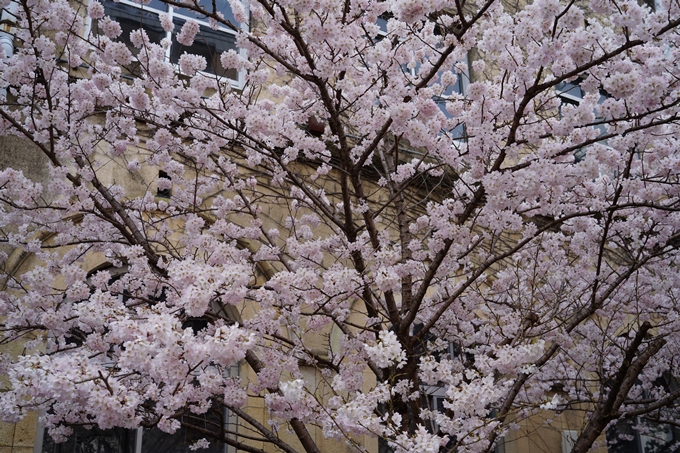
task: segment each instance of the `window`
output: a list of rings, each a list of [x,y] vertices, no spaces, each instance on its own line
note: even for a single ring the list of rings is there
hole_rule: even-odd
[[[573,447],[579,436],[578,431],[574,430],[564,430],[561,434],[561,449],[562,453],[569,453],[572,451]]]
[[[659,423],[639,418],[634,419],[621,419],[614,425],[607,430],[606,436],[609,443],[608,448],[608,453],[663,453],[675,451],[680,441],[680,429],[667,424]]]
[[[572,83],[566,82],[560,82],[555,87],[557,94],[561,101],[561,105],[559,111],[560,116],[562,116],[564,106],[570,105],[577,106],[583,101],[584,93],[580,85],[580,81],[578,79]],[[581,148],[574,152],[575,162],[580,162],[585,158],[586,152],[586,148]],[[594,126],[599,132],[600,136],[607,134],[606,126],[603,124],[598,124]],[[598,104],[600,104],[607,98],[605,94],[601,92]],[[596,115],[599,112],[595,112],[596,116],[595,121],[597,122],[604,119]],[[605,139],[600,142],[606,146],[607,142]]]
[[[558,83],[555,87],[557,93],[562,103],[562,106],[567,105],[571,105],[578,106],[583,99],[584,95],[583,89],[581,88],[578,80],[573,83],[563,82]],[[606,126],[603,124],[599,124],[594,127],[599,130],[601,135],[606,134]],[[601,90],[599,99],[597,100],[599,105],[607,99],[606,93]],[[596,122],[603,119],[597,115],[598,112],[596,111]],[[560,115],[562,111],[562,107],[560,107]]]
[[[188,9],[169,6],[158,0],[153,0],[147,5],[141,5],[128,0],[105,0],[103,3],[106,15],[119,22],[123,32],[121,38],[125,42],[131,47],[130,32],[140,28],[145,30],[151,42],[159,44],[162,39],[167,38],[171,39],[172,44],[166,54],[167,61],[177,64],[182,53],[188,53],[202,56],[206,59],[207,65],[205,72],[230,79],[234,85],[241,86],[243,75],[232,68],[228,69],[223,68],[220,62],[220,57],[223,52],[237,48],[235,32],[229,28],[223,27],[212,29],[207,18]],[[188,19],[193,19],[199,24],[200,30],[191,46],[182,45],[174,39]],[[211,10],[214,4],[217,12],[221,12],[227,20],[237,25],[227,0],[200,0],[199,5],[204,6],[207,10]],[[161,25],[160,17],[162,13],[169,14],[174,25],[174,29],[170,32],[166,32]],[[93,22],[93,31],[98,32],[96,22]],[[247,24],[240,24],[243,29],[247,29]]]
[[[64,443],[55,443],[41,424],[38,424],[34,453],[191,453],[190,446],[206,436],[200,432],[188,428],[182,427],[173,434],[166,433],[157,428],[146,429],[140,428],[133,430],[121,428],[115,428],[103,430],[96,427],[87,428],[79,426],[73,428],[73,433]],[[195,426],[215,432],[221,429],[226,437],[235,438],[238,428],[238,419],[230,410],[217,408],[209,410],[206,414],[198,415],[187,413],[180,419]],[[198,451],[206,453],[235,453],[237,448],[209,438],[210,447]],[[238,376],[238,364],[229,369],[229,376]]]
[[[442,360],[454,360],[462,354],[459,346],[453,342],[437,341],[437,336],[429,330],[414,346],[414,354],[420,358],[431,356],[438,362]],[[422,399],[423,407],[430,411],[437,411],[443,414],[447,413],[444,403],[446,399],[447,386],[444,383],[440,382],[435,385],[421,385]],[[433,433],[439,432],[440,428],[434,420],[430,419],[425,427]],[[413,326],[413,335],[417,334],[423,329],[424,325],[419,323]]]
[[[667,453],[680,451],[680,427],[664,422],[661,412],[652,412],[645,417],[625,418],[620,419],[606,430],[606,435],[609,453]],[[669,372],[665,372],[653,383],[653,387],[669,392],[676,392],[680,387],[678,379]],[[643,398],[649,399],[655,396],[648,390],[643,390]],[[665,409],[677,412],[677,407],[674,403]],[[641,384],[638,380],[635,384]]]
[[[171,182],[169,176],[166,172],[161,170],[158,175],[158,185],[157,192],[156,196],[160,198],[171,198]]]
[[[376,22],[377,24],[380,28],[379,39],[382,39],[387,33],[387,24],[388,20],[393,16],[390,12],[385,12],[387,13],[384,13],[378,17]]]
[[[452,84],[446,84],[446,82],[441,80],[443,75],[440,73],[438,82],[446,86],[444,91],[441,96],[439,96],[434,99],[441,110],[449,120],[453,120],[455,116],[450,113],[446,107],[447,101],[455,94],[465,95],[465,88],[469,82],[469,75],[467,70],[459,70],[456,66],[450,70],[456,75],[456,81]],[[465,140],[466,135],[464,125],[463,123],[452,121],[453,128],[447,131],[453,139],[460,140]],[[460,62],[454,66],[461,64],[466,68],[468,67],[468,59],[466,55],[465,61]]]
[[[445,87],[444,92],[439,96],[434,97],[434,100],[447,119],[454,120],[454,115],[450,113],[446,107],[447,102],[455,94],[463,95],[469,82],[468,59],[467,54],[463,61],[459,61],[450,68],[443,68],[437,77],[433,78],[432,83],[439,83]],[[388,21],[393,17],[391,12],[387,12],[379,16],[376,22],[380,29],[377,39],[379,41],[383,39],[387,36],[387,29]],[[465,129],[463,124],[455,121],[450,121],[452,128],[444,130],[455,140],[465,140]],[[402,68],[405,74],[415,77],[421,68],[418,62],[414,68],[408,68],[405,64]],[[452,83],[442,79],[442,75],[448,69],[456,76],[456,80]]]
[[[557,92],[560,97],[562,102],[567,104],[576,105],[580,104],[580,103],[583,98],[583,91],[578,83],[559,82],[555,87]]]
[[[173,434],[166,433],[157,428],[130,430],[122,428],[115,428],[104,430],[95,427],[88,429],[80,426],[75,428],[73,433],[64,443],[55,443],[42,428],[36,439],[36,444],[42,440],[41,445],[36,445],[34,451],[44,453],[191,453],[190,445],[206,436],[195,431],[182,427]],[[201,421],[191,420],[191,422],[205,428],[212,429],[216,423],[222,423],[226,426],[230,425],[227,411],[222,418],[213,412],[206,416],[201,416]],[[220,442],[212,440],[209,447],[200,451],[206,453],[234,453],[235,449]]]
[[[43,435],[42,444],[41,448],[34,450],[45,453],[135,453],[135,431],[118,428],[106,430],[102,430],[95,428],[88,430],[80,427],[75,429],[73,433],[66,442],[58,444],[53,441],[48,435]]]
[[[199,440],[205,438],[211,443],[208,448],[197,450],[206,453],[237,453],[235,448],[217,440],[211,439],[199,430],[207,430],[225,438],[234,439],[238,432],[238,418],[233,412],[225,408],[218,402],[204,414],[198,415],[187,410],[178,418],[181,422],[189,424],[198,430],[182,427],[172,434],[166,433],[157,428],[149,428],[127,429],[123,428],[101,429],[95,426],[73,426],[73,432],[65,442],[55,443],[42,424],[38,423],[33,453],[187,453],[194,452],[189,447]],[[110,277],[107,282],[111,294],[117,294],[118,300],[124,303],[129,301],[134,303],[133,295],[127,291],[124,277],[127,271],[127,266],[118,267],[104,266],[90,273],[88,284],[94,285],[93,279],[98,272],[105,271]],[[207,326],[207,320],[200,318],[189,318],[182,325],[183,329],[191,328],[196,333]],[[81,331],[76,329],[69,332],[67,344],[81,345],[85,339]],[[238,378],[239,374],[239,365],[235,364],[222,372],[224,377]],[[165,291],[163,288],[154,300],[159,301],[165,300]],[[104,359],[103,365],[108,368],[115,366],[115,362]],[[91,293],[95,291],[92,285]]]
[[[660,0],[638,0],[638,4],[649,7],[651,12],[655,12],[659,10],[660,8]]]

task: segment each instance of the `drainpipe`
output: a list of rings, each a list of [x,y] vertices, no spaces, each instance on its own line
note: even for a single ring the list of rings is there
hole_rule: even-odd
[[[12,1],[6,8],[2,9],[0,17],[0,45],[3,51],[5,61],[14,55],[14,37],[11,33],[11,29],[16,20],[17,8],[18,6],[16,1]],[[0,98],[6,98],[7,90],[6,88],[0,88]]]

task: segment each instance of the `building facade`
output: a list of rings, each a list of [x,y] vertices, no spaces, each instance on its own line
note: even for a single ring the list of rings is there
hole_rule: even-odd
[[[674,363],[677,255],[676,74],[674,33],[679,23],[673,6],[625,3],[625,15],[610,5],[553,2],[420,5],[416,2],[348,2],[341,10],[327,2],[169,2],[24,0],[5,6],[0,145],[3,274],[2,301],[5,388],[0,453],[121,453],[184,452],[200,446],[211,452],[488,451],[511,453],[594,451],[657,453],[676,450]],[[53,443],[44,426],[65,443]]]

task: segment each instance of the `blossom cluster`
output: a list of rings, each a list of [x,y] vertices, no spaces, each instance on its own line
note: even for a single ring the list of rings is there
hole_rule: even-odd
[[[636,418],[648,410],[677,424],[673,376],[680,375],[675,353],[680,345],[678,242],[680,235],[680,7],[664,0],[654,10],[633,0],[576,2],[537,0],[511,8],[497,0],[456,3],[433,0],[294,0],[218,2],[225,10],[200,9],[211,2],[183,2],[185,7],[236,39],[237,48],[218,55],[223,69],[240,71],[239,82],[212,74],[205,55],[196,55],[201,25],[189,19],[173,37],[187,52],[175,56],[170,37],[158,41],[151,29],[130,30],[107,15],[108,3],[31,0],[17,8],[1,0],[15,37],[0,63],[0,136],[11,156],[0,171],[0,313],[3,342],[21,344],[22,353],[0,355],[0,370],[8,382],[0,396],[0,417],[12,423],[39,409],[52,437],[64,441],[73,426],[127,427],[156,426],[171,433],[188,420],[225,407],[238,415],[246,445],[269,442],[282,451],[294,451],[280,431],[289,428],[307,447],[323,434],[362,450],[356,436],[379,436],[396,452],[487,451],[528,417],[586,407],[602,433],[611,417]],[[157,14],[129,2],[117,6],[155,17],[167,34],[174,30],[172,11]],[[202,428],[198,449],[223,433]],[[585,452],[593,442],[583,435],[574,451]],[[254,403],[265,405],[262,420],[252,415]],[[252,20],[251,32],[237,26]],[[650,398],[669,403],[657,408]]]

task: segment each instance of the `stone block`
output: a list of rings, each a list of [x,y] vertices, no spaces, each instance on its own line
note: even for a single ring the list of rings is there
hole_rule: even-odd
[[[13,445],[15,426],[14,424],[4,423],[0,422],[0,446],[3,447],[7,446],[10,447]],[[3,453],[1,449],[0,453]]]
[[[38,418],[38,413],[32,413],[16,424],[16,430],[15,428],[13,447],[29,447],[33,448],[35,441]]]

